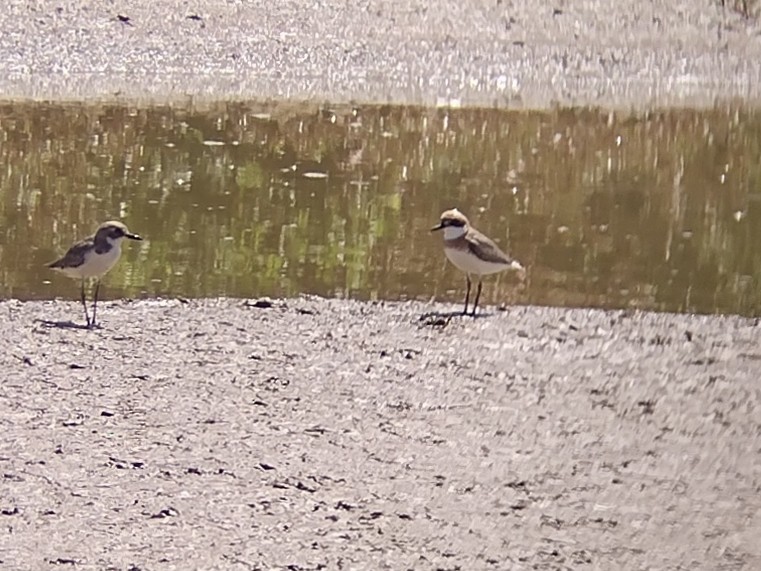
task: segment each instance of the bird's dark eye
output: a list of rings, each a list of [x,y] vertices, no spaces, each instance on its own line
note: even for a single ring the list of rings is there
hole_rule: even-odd
[[[117,227],[118,228],[113,228],[111,234],[113,238],[119,238],[124,236],[125,235],[123,230]]]

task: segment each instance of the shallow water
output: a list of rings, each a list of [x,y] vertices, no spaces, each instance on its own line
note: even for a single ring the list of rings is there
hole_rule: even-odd
[[[585,109],[560,109],[544,112],[428,109],[380,106],[335,108],[301,105],[236,103],[196,109],[30,104],[0,106],[0,295],[21,298],[77,298],[78,285],[43,266],[106,219],[121,218],[146,241],[127,244],[121,264],[104,281],[104,296],[288,296],[304,293],[368,299],[432,299],[460,301],[464,295],[464,277],[444,261],[440,236],[428,232],[442,210],[456,206],[529,269],[524,283],[503,274],[486,279],[483,299],[490,304],[517,303],[758,314],[761,297],[761,112],[735,107],[709,111],[665,110],[636,115]]]

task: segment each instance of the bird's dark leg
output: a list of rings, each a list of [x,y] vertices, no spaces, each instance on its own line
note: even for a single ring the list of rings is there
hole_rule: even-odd
[[[86,302],[85,281],[83,278],[81,285],[81,301],[84,309],[86,320],[86,326],[90,328],[90,319],[88,313]]]
[[[477,316],[476,315],[476,311],[480,297],[482,289],[482,282],[480,278],[479,277],[479,281],[475,300],[473,307],[472,314],[473,317]]]
[[[470,274],[466,274],[467,286],[466,294],[465,305],[463,312],[463,315],[467,315],[469,299],[471,288],[471,281],[469,275]]]
[[[97,305],[100,283],[100,278],[96,282],[94,290],[93,313],[93,315],[91,323],[91,327],[95,327],[96,323],[96,317]]]

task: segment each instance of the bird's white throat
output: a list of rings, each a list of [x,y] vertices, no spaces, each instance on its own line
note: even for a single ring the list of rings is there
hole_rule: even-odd
[[[459,226],[446,226],[444,229],[444,240],[454,240],[459,238],[463,236],[467,231],[465,226],[457,227]]]

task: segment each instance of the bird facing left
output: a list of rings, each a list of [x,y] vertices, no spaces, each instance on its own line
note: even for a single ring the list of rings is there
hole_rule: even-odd
[[[140,236],[129,231],[126,225],[118,221],[109,221],[100,225],[94,234],[72,245],[63,257],[46,265],[50,268],[59,271],[68,277],[81,280],[81,300],[85,313],[87,328],[95,327],[98,295],[101,280],[106,273],[111,270],[119,259],[121,254],[121,244],[124,239],[137,240],[143,240]],[[92,319],[88,313],[85,291],[85,282],[89,279],[95,279],[93,302]]]

